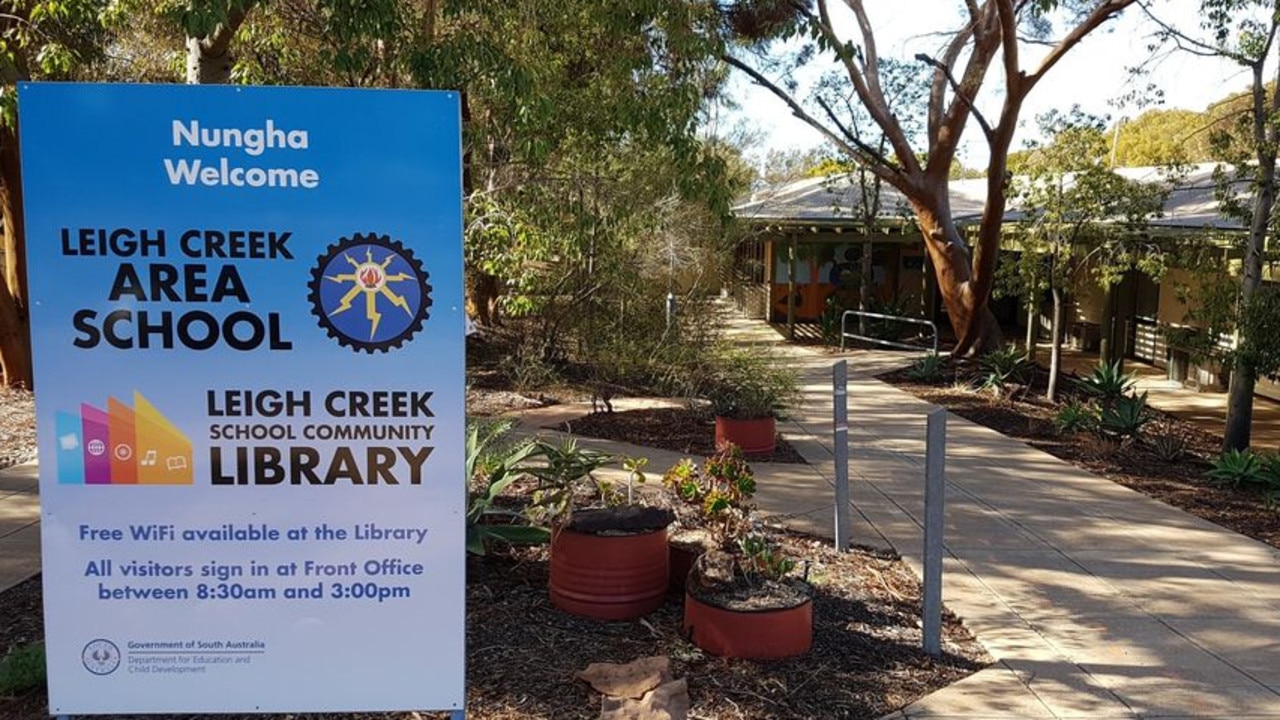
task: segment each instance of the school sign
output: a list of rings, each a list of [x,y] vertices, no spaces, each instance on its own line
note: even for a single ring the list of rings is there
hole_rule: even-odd
[[[55,714],[462,709],[464,693],[464,373],[459,104],[455,93],[284,88],[23,84],[19,93],[40,458],[46,637],[51,711]]]

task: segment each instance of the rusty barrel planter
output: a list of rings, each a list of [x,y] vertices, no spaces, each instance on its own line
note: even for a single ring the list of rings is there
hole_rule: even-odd
[[[662,605],[667,593],[669,577],[669,561],[666,529],[628,534],[602,535],[565,528],[553,533],[550,568],[550,598],[556,607],[573,614],[605,621],[634,620],[652,612]]]
[[[728,441],[740,447],[745,454],[766,454],[774,452],[776,445],[776,419],[772,417],[743,419],[715,416],[715,440],[718,447]]]
[[[710,654],[723,657],[762,660],[784,659],[805,654],[812,647],[812,601],[808,597],[796,606],[774,609],[730,610],[703,601],[690,592],[685,593],[683,632],[699,647]]]

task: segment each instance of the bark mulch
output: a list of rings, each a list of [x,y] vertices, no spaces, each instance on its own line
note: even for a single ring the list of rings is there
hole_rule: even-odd
[[[681,637],[681,599],[673,596],[659,610],[639,622],[603,623],[574,617],[551,607],[547,594],[548,570],[546,547],[512,549],[468,560],[468,718],[472,720],[586,719],[599,717],[601,697],[574,676],[592,662],[625,662],[653,654],[670,656],[675,676],[688,678],[692,717],[706,720],[876,718],[973,673],[992,661],[952,615],[944,619],[943,656],[934,660],[920,650],[920,587],[913,574],[894,556],[861,547],[838,555],[823,541],[789,533],[779,538],[788,554],[808,565],[808,575],[815,588],[814,648],[804,657],[778,662],[730,661],[708,656]],[[0,651],[41,637],[40,585],[38,577],[0,595]],[[47,710],[42,689],[17,698],[0,698],[0,718],[15,720],[41,717]],[[436,717],[427,713],[290,716],[316,719],[394,718],[400,720]],[[222,715],[221,720],[265,717]]]
[[[1266,508],[1258,491],[1210,484],[1203,475],[1220,452],[1222,437],[1202,430],[1198,425],[1167,413],[1152,409],[1154,419],[1144,428],[1140,441],[1118,445],[1086,433],[1060,434],[1053,425],[1059,407],[1043,399],[1048,374],[1040,370],[1030,385],[1014,392],[1011,400],[996,402],[988,392],[977,392],[952,378],[965,376],[966,370],[951,364],[944,373],[948,381],[934,384],[911,379],[908,368],[881,375],[880,379],[968,419],[1007,435],[1098,475],[1244,535],[1280,549],[1280,512]],[[1158,437],[1181,438],[1186,444],[1184,453],[1176,458],[1162,457],[1156,447]],[[1059,386],[1064,400],[1074,395],[1072,377],[1064,375]]]
[[[33,395],[30,391],[0,387],[0,469],[34,459],[36,455],[36,445]]]
[[[684,453],[696,457],[706,457],[716,453],[714,421],[704,412],[689,408],[654,408],[612,412],[597,412],[558,426],[554,429],[586,437],[610,440]],[[774,453],[747,455],[750,462],[805,463],[803,457],[786,441],[780,438]]]

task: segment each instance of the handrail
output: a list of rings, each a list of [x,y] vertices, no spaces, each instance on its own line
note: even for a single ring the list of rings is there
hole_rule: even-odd
[[[851,316],[890,320],[928,326],[932,331],[932,352],[937,353],[938,347],[938,331],[935,323],[924,319],[853,310],[846,310],[841,317],[841,335],[840,348],[842,352],[845,348],[845,339],[850,338],[897,348],[912,350],[919,349],[918,346],[847,332],[847,320]]]

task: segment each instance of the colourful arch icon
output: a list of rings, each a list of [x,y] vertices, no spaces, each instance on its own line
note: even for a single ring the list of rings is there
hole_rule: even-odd
[[[60,411],[56,414],[57,474],[59,484],[110,485],[193,485],[192,448],[191,441],[139,393],[134,392],[134,409],[114,398],[108,398],[107,411],[82,403],[79,413]]]

